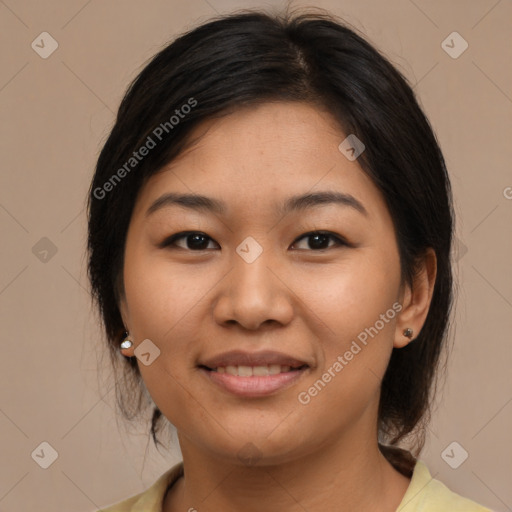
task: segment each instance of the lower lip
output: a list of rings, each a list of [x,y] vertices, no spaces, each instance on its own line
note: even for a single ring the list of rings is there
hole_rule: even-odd
[[[308,369],[307,367],[302,369],[268,376],[256,376],[244,377],[236,376],[226,373],[220,373],[202,368],[200,370],[215,384],[227,391],[235,395],[245,397],[260,397],[267,396],[284,389],[290,386],[303,376]]]

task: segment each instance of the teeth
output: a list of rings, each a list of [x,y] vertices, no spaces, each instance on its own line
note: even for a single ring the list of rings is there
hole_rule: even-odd
[[[268,366],[255,366],[257,367],[253,367],[252,370],[253,375],[258,376],[267,376],[269,375],[269,371]]]
[[[234,366],[227,366],[226,369],[226,373],[230,374],[231,375],[237,376],[238,374],[238,367]]]
[[[248,366],[238,366],[238,375],[244,377],[249,377],[253,375],[253,371],[252,367]]]
[[[281,366],[279,365],[269,365],[269,373],[270,375],[274,375],[279,374],[281,370]]]
[[[220,367],[213,369],[219,373],[226,373],[231,375],[244,377],[276,375],[280,373],[283,373],[291,371],[291,366],[282,365],[274,364],[276,365],[258,366],[253,366],[255,367],[239,365],[241,366],[232,366]]]

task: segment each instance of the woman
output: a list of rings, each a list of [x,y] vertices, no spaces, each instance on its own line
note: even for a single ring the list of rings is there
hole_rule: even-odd
[[[453,222],[450,185],[444,160],[430,126],[405,79],[378,51],[344,24],[328,15],[271,16],[260,11],[221,17],[190,31],[159,52],[132,83],[120,106],[116,122],[99,158],[89,197],[89,276],[102,316],[114,367],[122,378],[117,389],[121,408],[128,417],[143,409],[142,397],[147,389],[154,405],[151,427],[154,442],[166,418],[177,430],[183,461],[169,470],[148,490],[106,509],[110,511],[331,511],[484,511],[489,510],[448,490],[416,457],[423,445],[438,364],[444,346],[452,299],[451,249]],[[406,437],[413,440],[412,453],[396,445]]]

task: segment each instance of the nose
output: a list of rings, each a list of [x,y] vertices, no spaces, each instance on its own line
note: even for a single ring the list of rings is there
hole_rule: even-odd
[[[214,308],[214,318],[220,325],[237,324],[246,329],[251,330],[261,329],[264,324],[275,327],[275,323],[285,325],[292,321],[293,315],[293,293],[283,277],[283,269],[277,265],[275,260],[265,249],[258,258],[250,263],[246,261],[235,252],[232,259],[232,269],[218,286],[218,296]]]

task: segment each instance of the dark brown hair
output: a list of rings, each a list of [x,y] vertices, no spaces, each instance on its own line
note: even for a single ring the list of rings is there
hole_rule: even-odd
[[[260,10],[222,16],[181,35],[155,55],[130,85],[120,105],[115,124],[99,156],[90,189],[88,205],[88,273],[106,333],[112,362],[124,381],[117,396],[123,412],[129,419],[141,409],[144,389],[136,359],[119,356],[119,345],[125,330],[118,306],[123,291],[122,274],[125,239],[136,199],[145,182],[186,148],[188,135],[200,123],[242,107],[268,101],[298,101],[311,103],[330,112],[344,134],[354,134],[367,146],[357,161],[383,195],[395,226],[403,281],[411,284],[419,260],[427,248],[433,248],[437,257],[437,278],[429,312],[422,330],[414,341],[402,349],[394,349],[382,383],[378,418],[379,444],[386,457],[403,473],[410,475],[414,459],[409,453],[392,447],[415,431],[413,450],[418,454],[424,443],[424,427],[429,419],[436,374],[446,336],[452,300],[452,274],[450,258],[454,217],[449,179],[442,154],[431,127],[406,79],[383,55],[344,22],[328,14],[269,14]],[[162,126],[161,140],[133,169],[125,165],[137,150]],[[156,445],[162,414],[154,406],[150,429]],[[125,401],[128,380],[139,393],[137,401],[131,392]],[[182,106],[193,103],[194,107],[181,110]]]

